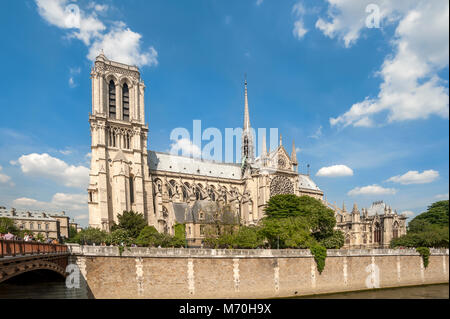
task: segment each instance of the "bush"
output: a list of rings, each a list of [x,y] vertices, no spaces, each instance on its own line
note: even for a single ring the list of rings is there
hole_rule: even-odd
[[[151,246],[155,246],[155,245],[158,240],[159,233],[158,232],[154,226],[145,226],[141,231],[139,235],[135,241],[137,245],[147,247]]]
[[[326,238],[325,238],[320,242],[325,248],[330,249],[339,249],[344,245],[345,241],[344,235],[342,231],[338,230],[334,231],[333,231],[332,235]]]
[[[89,227],[87,228],[82,230],[75,236],[74,241],[75,242],[79,244],[86,244],[90,245],[94,244],[99,245],[105,241],[108,235],[106,232],[96,228]]]
[[[316,262],[317,268],[320,274],[321,274],[325,266],[325,260],[327,255],[327,251],[325,247],[319,244],[315,244],[311,245],[310,250]]]
[[[133,239],[130,235],[129,232],[123,229],[117,229],[108,234],[105,240],[106,243],[112,245],[117,245],[117,246],[121,245],[125,246],[129,246],[133,243]]]
[[[420,247],[416,248],[416,250],[422,257],[424,266],[426,269],[429,263],[430,249],[427,247]]]

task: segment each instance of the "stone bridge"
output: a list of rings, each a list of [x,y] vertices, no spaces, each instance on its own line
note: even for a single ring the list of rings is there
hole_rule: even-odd
[[[29,271],[40,270],[49,270],[57,273],[64,277],[66,276],[66,267],[68,263],[69,252],[66,245],[52,244],[47,244],[35,242],[30,242],[10,240],[0,240],[0,283],[11,278]]]

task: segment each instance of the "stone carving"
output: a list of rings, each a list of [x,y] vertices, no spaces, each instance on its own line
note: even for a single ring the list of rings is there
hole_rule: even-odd
[[[113,66],[100,62],[96,61],[95,66],[98,71],[108,71],[121,74],[128,76],[130,76],[138,80],[140,79],[140,75],[139,72],[125,69],[119,67]]]
[[[271,181],[270,188],[270,192],[271,196],[282,194],[294,194],[294,188],[292,183],[289,179],[289,178],[282,176],[277,176]]]

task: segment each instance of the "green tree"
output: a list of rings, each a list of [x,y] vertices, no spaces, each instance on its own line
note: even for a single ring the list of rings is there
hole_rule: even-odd
[[[173,240],[173,245],[177,247],[182,247],[186,245],[186,233],[185,224],[176,223],[174,227],[174,232],[175,234]]]
[[[408,233],[398,238],[393,239],[390,244],[391,248],[400,247],[429,247],[440,248],[449,247],[449,229],[448,225],[449,207],[449,200],[434,203],[428,207],[427,211],[417,216],[412,220],[410,222],[408,226]]]
[[[127,230],[121,229],[116,229],[110,233],[106,236],[105,241],[107,244],[118,245],[130,246],[133,242],[133,238],[132,238]]]
[[[307,248],[310,242],[314,241],[307,220],[301,216],[299,217],[294,217],[277,219],[273,218],[264,218],[262,221],[262,226],[260,232],[268,242],[269,246],[272,248]]]
[[[333,210],[325,206],[321,201],[309,196],[298,196],[290,194],[273,196],[268,202],[265,211],[267,219],[278,219],[292,217],[303,217],[305,222],[308,226],[312,234],[317,240],[321,240],[333,235],[333,228],[335,227],[336,223]]]
[[[267,218],[278,218],[276,219],[291,217],[296,217],[301,215],[300,204],[300,199],[298,196],[290,194],[283,194],[281,195],[276,195],[271,197],[266,206],[265,211]]]
[[[105,241],[108,235],[106,232],[96,228],[88,227],[78,232],[74,239],[75,242],[81,244],[86,244],[90,245],[94,244],[98,245]]]
[[[117,216],[119,224],[111,226],[111,231],[119,229],[127,230],[132,238],[137,238],[144,227],[147,226],[147,223],[143,215],[143,214],[132,211],[125,211]]]
[[[260,228],[256,227],[251,227],[241,226],[237,232],[233,235],[231,239],[233,248],[250,249],[257,248],[263,246],[264,242],[260,232]]]
[[[37,235],[35,237],[36,241],[43,242],[45,241],[45,238],[43,234],[41,233],[37,233]]]
[[[154,246],[159,242],[159,234],[155,227],[153,226],[145,226],[141,231],[135,241],[137,245],[145,247]]]
[[[408,227],[410,232],[417,232],[426,230],[428,225],[436,225],[442,227],[448,227],[449,223],[449,203],[448,199],[443,201],[439,201],[434,203],[428,207],[427,211],[420,214],[410,221]]]
[[[17,235],[19,234],[19,230],[15,225],[13,219],[12,219],[5,217],[0,217],[0,233],[7,233],[9,232],[15,235]]]
[[[335,230],[332,235],[325,238],[320,241],[320,244],[324,246],[325,248],[330,249],[339,249],[343,246],[345,242],[345,238],[343,232],[339,230]]]
[[[71,239],[75,238],[76,234],[77,236],[77,231],[76,227],[72,226],[70,226],[69,230],[69,234],[68,234],[69,239]]]

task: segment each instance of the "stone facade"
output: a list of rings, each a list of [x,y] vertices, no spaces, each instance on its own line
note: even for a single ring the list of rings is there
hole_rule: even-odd
[[[337,223],[336,228],[344,232],[345,236],[345,243],[344,248],[350,249],[361,248],[388,248],[390,243],[393,238],[397,238],[406,234],[406,216],[399,214],[381,200],[373,203],[369,209],[362,208],[361,213],[355,203],[351,212],[347,212],[345,205],[340,209],[333,205],[335,212]]]
[[[10,212],[5,209],[0,209],[0,217],[4,217],[12,219],[17,227],[22,230],[26,229],[31,231],[36,235],[40,233],[46,238],[56,239],[69,238],[69,216],[65,216],[65,212],[53,212],[31,211],[30,210],[24,211],[19,211],[14,208],[11,208]]]
[[[328,250],[325,267],[321,275],[317,270],[315,260],[308,250],[239,250],[181,249],[133,248],[124,250],[121,258],[118,247],[85,246],[71,245],[72,261],[78,264],[84,280],[95,298],[266,298],[283,297],[394,287],[449,282],[448,263],[448,250],[436,250],[432,249],[428,267],[424,268],[422,258],[415,250],[393,250],[385,249],[363,250]]]
[[[251,131],[247,90],[247,85],[245,81],[244,124],[242,138],[242,164],[216,162],[151,151],[147,150],[148,127],[145,122],[144,85],[137,68],[108,60],[104,55],[100,53],[91,72],[92,86],[92,113],[89,118],[91,127],[92,147],[89,193],[89,225],[109,231],[112,224],[117,222],[117,215],[126,210],[133,210],[143,214],[149,225],[155,226],[158,231],[174,234],[174,224],[184,221],[176,217],[181,216],[187,207],[192,208],[198,200],[205,200],[230,205],[234,209],[242,224],[249,225],[256,224],[264,215],[264,206],[273,194],[285,194],[308,195],[323,200],[323,193],[312,180],[310,176],[297,173],[298,164],[294,144],[290,155],[281,143],[277,148],[268,152],[264,141],[263,150],[260,157],[255,158],[253,137]]]

